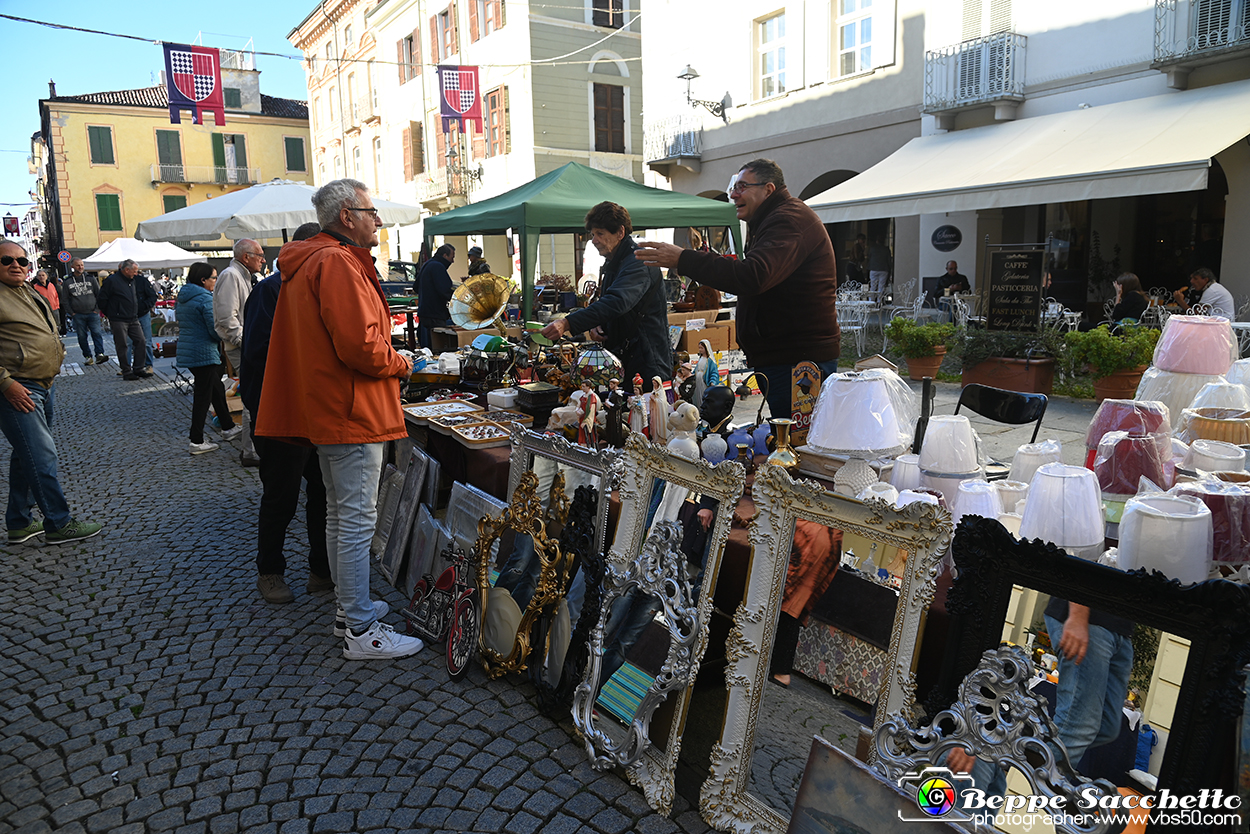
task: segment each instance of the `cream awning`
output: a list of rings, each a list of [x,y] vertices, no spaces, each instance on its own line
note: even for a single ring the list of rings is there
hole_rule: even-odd
[[[1250,134],[1250,81],[1240,81],[914,139],[877,165],[841,184],[807,200],[824,223],[1197,190],[1205,189],[1211,157]]]

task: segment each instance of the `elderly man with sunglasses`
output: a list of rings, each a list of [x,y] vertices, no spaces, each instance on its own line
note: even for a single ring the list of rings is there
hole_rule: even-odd
[[[0,243],[0,394],[0,429],[12,447],[8,482],[9,494],[6,512],[7,541],[15,545],[43,534],[47,544],[59,544],[92,537],[100,532],[101,524],[77,521],[72,517],[57,476],[58,453],[50,430],[54,414],[54,382],[66,353],[59,336],[58,322],[48,303],[25,282],[31,264],[22,246],[7,240]],[[32,507],[39,506],[43,521],[33,518]]]
[[[737,339],[754,371],[768,380],[767,400],[773,417],[791,417],[791,374],[796,363],[813,361],[826,376],[836,370],[840,351],[840,333],[836,312],[837,270],[831,240],[821,221],[809,207],[787,190],[781,168],[770,159],[755,159],[743,165],[729,188],[729,198],[748,227],[744,258],[737,260],[657,242],[641,242],[634,256],[648,266],[676,267],[682,276],[738,296]]]

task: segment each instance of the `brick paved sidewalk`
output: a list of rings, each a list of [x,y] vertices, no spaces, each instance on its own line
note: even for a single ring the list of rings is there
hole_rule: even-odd
[[[4,570],[0,588],[0,832],[306,832],[420,831],[593,832],[700,832],[708,830],[688,801],[679,798],[670,819],[653,813],[619,772],[593,772],[568,720],[553,722],[538,713],[533,687],[512,680],[488,682],[476,666],[461,683],[450,683],[438,651],[393,662],[347,662],[341,656],[342,641],[331,636],[334,600],[304,593],[306,540],[301,511],[291,529],[288,578],[297,595],[294,605],[272,606],[262,602],[255,587],[254,546],[259,478],[238,465],[238,441],[195,458],[187,452],[190,400],[160,379],[123,383],[112,362],[58,380],[56,423],[61,481],[76,516],[105,523],[103,535],[76,545],[48,546],[41,539],[0,549]],[[374,594],[398,608],[403,600],[374,573]],[[0,460],[8,461],[8,444],[0,437]]]

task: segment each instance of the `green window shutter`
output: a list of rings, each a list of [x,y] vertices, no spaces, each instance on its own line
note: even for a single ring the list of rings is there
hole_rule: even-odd
[[[122,231],[122,226],[120,210],[120,196],[116,194],[96,194],[96,199],[98,219],[98,228],[102,231]]]
[[[111,128],[104,126],[89,126],[88,130],[91,162],[95,164],[105,164],[110,165],[115,163],[115,158],[113,152],[111,133]]]
[[[236,134],[232,136],[235,152],[235,163],[237,171],[237,178],[240,183],[250,182],[247,167],[246,141],[244,135]]]
[[[241,90],[236,88],[223,87],[224,101],[224,106],[228,108],[237,109],[241,109]]]
[[[226,163],[223,134],[215,133],[211,135],[213,158],[213,162],[215,169],[215,180],[219,183],[223,183],[227,181],[227,175],[225,167]]]
[[[305,160],[303,139],[299,137],[285,137],[286,165],[287,171],[295,171],[304,172],[307,170]]]
[[[165,195],[163,198],[164,213],[169,213],[187,206],[187,197],[183,195]]]

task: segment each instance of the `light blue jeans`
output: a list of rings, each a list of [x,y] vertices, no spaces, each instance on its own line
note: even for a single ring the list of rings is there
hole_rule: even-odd
[[[72,318],[79,345],[85,359],[91,359],[96,356],[105,355],[103,329],[101,320],[98,313],[93,312],[88,314],[73,314]],[[95,353],[89,352],[89,345],[88,338],[89,334],[92,339]]]
[[[145,362],[141,364],[134,358],[134,345],[132,341],[126,348],[131,368],[138,372],[146,367],[151,367],[154,363],[153,339],[151,327],[151,313],[140,316],[138,320],[145,339]]]
[[[377,501],[384,451],[384,443],[323,445],[317,447],[326,493],[327,507],[326,530],[328,559],[339,607],[344,610],[346,624],[357,636],[369,629],[376,620],[370,596],[370,546],[377,522]]]
[[[58,453],[50,430],[54,415],[54,388],[45,389],[33,381],[22,379],[16,381],[25,387],[36,406],[34,411],[27,413],[17,411],[4,396],[0,395],[0,429],[12,447],[9,472],[9,495],[6,512],[7,530],[17,530],[28,526],[33,520],[31,509],[37,504],[44,516],[45,530],[54,532],[69,523],[71,515],[57,476]]]
[[[1054,723],[1072,765],[1075,769],[1087,750],[1113,742],[1120,732],[1123,704],[1133,663],[1132,640],[1100,626],[1090,624],[1087,653],[1080,665],[1060,655]],[[973,780],[989,794],[1004,794],[1006,786],[1005,774],[996,766],[979,758],[972,771]],[[1057,647],[1062,639],[1064,624],[1046,615],[1045,620],[1052,647]]]

